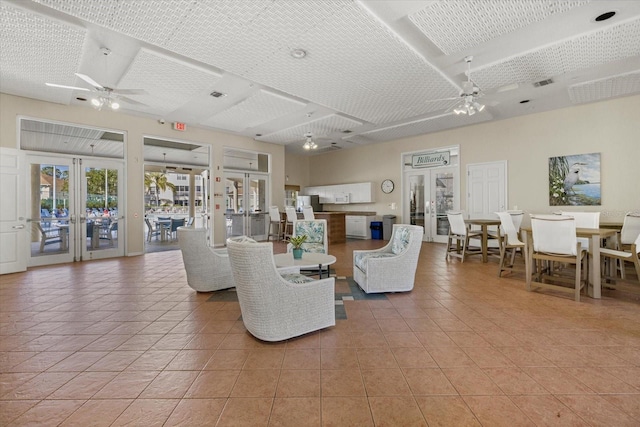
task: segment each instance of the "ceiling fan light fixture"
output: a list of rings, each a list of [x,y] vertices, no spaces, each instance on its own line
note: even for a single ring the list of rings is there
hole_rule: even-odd
[[[103,104],[103,101],[101,97],[99,98],[94,98],[91,100],[91,104],[95,107],[97,108],[101,108]]]
[[[303,148],[306,150],[314,150],[318,147],[316,143],[312,140],[312,136],[310,132],[306,134],[305,133],[306,140],[304,144],[303,143]]]
[[[116,110],[120,108],[120,104],[116,101],[110,101],[110,107],[114,110]]]

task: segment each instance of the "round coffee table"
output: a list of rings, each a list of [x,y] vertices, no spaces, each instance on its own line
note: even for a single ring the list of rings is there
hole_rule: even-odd
[[[317,267],[319,271],[319,278],[322,279],[322,267],[323,267],[336,263],[336,257],[331,255],[320,253],[303,252],[302,259],[294,259],[292,253],[283,253],[274,255],[274,260],[277,268],[286,267],[313,268]]]

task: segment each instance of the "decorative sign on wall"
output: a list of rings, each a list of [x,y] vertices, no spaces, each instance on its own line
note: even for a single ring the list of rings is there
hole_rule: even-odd
[[[549,158],[549,202],[550,206],[576,206],[601,205],[600,164],[600,153],[587,154],[553,157]]]
[[[425,154],[417,154],[412,156],[412,168],[421,168],[430,167],[445,166],[450,164],[450,154],[447,150],[446,152],[433,153]]]

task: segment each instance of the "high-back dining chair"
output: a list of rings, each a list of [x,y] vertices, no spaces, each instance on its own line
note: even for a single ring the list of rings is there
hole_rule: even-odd
[[[559,213],[563,216],[573,217],[575,220],[576,228],[599,228],[599,224],[600,212],[568,212],[562,211]],[[589,238],[578,238],[578,240],[581,244],[582,250],[587,251],[589,250]]]
[[[178,227],[181,227],[185,225],[185,218],[179,218],[181,219],[173,218],[172,217],[170,224],[169,232],[172,237],[175,233],[176,239],[178,239],[177,231]]]
[[[640,233],[640,213],[628,212],[625,215],[620,233],[613,239],[611,245],[607,240],[607,247],[611,249],[627,251],[625,250],[630,250],[632,245]],[[624,262],[617,258],[615,268],[620,270],[621,278],[625,280],[625,273]]]
[[[624,262],[631,262],[635,268],[638,280],[640,283],[640,261],[639,257],[640,253],[640,232],[636,237],[635,241],[631,243],[630,250],[626,251],[606,248],[601,248],[600,251],[601,257],[609,258],[621,261],[622,265],[620,270],[624,273]],[[624,274],[621,274],[621,279],[625,278]]]
[[[533,250],[530,257],[534,262],[537,282],[534,286],[566,292],[573,292],[575,301],[580,301],[580,292],[582,288],[586,288],[588,265],[588,259],[576,237],[576,222],[574,217],[554,215],[531,215],[531,222],[533,241]],[[575,277],[571,280],[559,275],[552,263],[557,262],[575,265]],[[573,283],[573,288],[542,282],[545,280],[551,280],[555,281]],[[527,275],[527,290],[532,291],[531,276]],[[547,262],[547,266],[543,268],[542,261]],[[584,261],[585,269],[581,268]]]
[[[500,277],[503,271],[513,271],[514,267],[516,251],[519,250],[526,251],[525,244],[519,240],[518,233],[518,229],[516,228],[513,220],[514,216],[508,211],[504,212],[496,212],[501,221],[500,230],[500,237],[499,241],[500,247],[500,259],[498,276]],[[510,259],[510,263],[506,264],[507,252],[507,251],[511,250]],[[525,254],[525,271],[527,262],[528,263],[527,257]]]
[[[284,235],[285,239],[292,236],[293,234],[293,224],[297,219],[297,214],[295,208],[291,207],[292,206],[287,206],[286,208],[285,206],[286,217]]]
[[[446,255],[447,262],[451,256],[458,257],[462,263],[467,255],[473,255],[482,254],[482,250],[479,248],[470,249],[469,244],[469,240],[471,237],[480,238],[482,237],[482,231],[472,231],[469,226],[464,221],[463,212],[459,211],[447,211],[447,217],[449,221],[449,231]]]
[[[269,206],[269,218],[270,222],[269,227],[269,232],[267,238],[268,242],[270,237],[275,236],[277,241],[281,240],[282,234],[282,223],[280,214],[278,206]]]
[[[304,220],[313,220],[316,218],[315,217],[312,206],[304,206],[303,209],[303,214]]]

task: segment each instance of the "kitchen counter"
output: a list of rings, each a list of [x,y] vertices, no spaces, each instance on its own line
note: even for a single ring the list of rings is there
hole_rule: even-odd
[[[336,243],[346,243],[345,212],[314,212],[315,219],[325,219],[327,223],[328,244]]]
[[[366,211],[330,211],[328,212],[321,212],[324,213],[339,213],[347,215],[360,216],[374,216],[378,214],[376,212]]]

